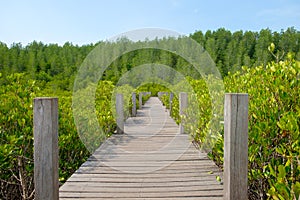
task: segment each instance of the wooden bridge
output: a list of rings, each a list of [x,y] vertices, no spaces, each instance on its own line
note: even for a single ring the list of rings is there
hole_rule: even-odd
[[[142,110],[138,110],[137,117],[126,119],[124,134],[117,134],[108,139],[69,179],[60,189],[60,199],[73,199],[77,198],[90,199],[200,199],[223,199],[223,186],[216,179],[217,175],[221,176],[222,174],[215,164],[207,158],[206,154],[198,151],[191,143],[187,134],[180,134],[178,125],[174,121],[169,115],[157,97],[151,97],[144,106]]]
[[[137,111],[136,117],[128,118],[125,122],[123,134],[115,134],[105,141],[94,153],[58,190],[58,162],[57,139],[57,98],[36,98],[34,104],[35,165],[35,183],[36,199],[99,199],[156,199],[179,199],[197,199],[201,200],[208,199],[247,199],[247,133],[247,112],[248,95],[230,94],[225,98],[224,177],[224,183],[217,181],[216,176],[223,177],[223,173],[212,161],[208,159],[206,154],[195,148],[187,134],[182,134],[181,129],[170,116],[168,112],[157,97],[151,97],[141,109]]]

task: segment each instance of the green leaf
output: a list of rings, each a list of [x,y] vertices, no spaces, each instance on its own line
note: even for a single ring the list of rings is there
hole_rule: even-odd
[[[288,200],[286,199],[282,196],[282,195],[278,194],[279,199],[282,200]]]
[[[216,180],[219,182],[221,182],[222,181],[220,176],[216,176]]]
[[[276,177],[276,174],[270,163],[268,165],[270,172],[271,175],[275,177]]]
[[[270,52],[274,52],[275,48],[275,44],[272,42],[268,48],[268,49]]]
[[[291,163],[290,159],[288,159],[285,165],[285,167],[290,167]]]
[[[295,199],[299,199],[300,197],[300,183],[298,182],[296,182],[296,183],[292,185],[292,189],[294,193],[295,197]]]
[[[279,165],[278,168],[278,178],[283,179],[285,178],[286,174],[285,167],[283,165]]]

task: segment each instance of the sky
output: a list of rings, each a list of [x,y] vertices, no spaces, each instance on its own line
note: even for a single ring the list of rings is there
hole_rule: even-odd
[[[258,31],[267,28],[278,32],[285,30],[289,27],[293,27],[300,31],[300,0],[254,0],[250,1],[234,0],[6,0],[0,0],[0,41],[10,45],[13,43],[21,43],[25,46],[33,41],[40,41],[47,44],[52,43],[57,43],[62,46],[67,41],[74,44],[83,45],[109,39],[119,34],[129,31],[142,28],[158,28],[171,30],[181,34],[188,35],[197,31],[217,30],[219,28],[224,28],[233,32],[240,30]]]

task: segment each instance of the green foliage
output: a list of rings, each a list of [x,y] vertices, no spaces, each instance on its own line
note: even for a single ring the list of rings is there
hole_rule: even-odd
[[[182,120],[187,120],[187,130],[196,143],[202,146],[208,139],[208,133],[214,133],[218,136],[222,136],[224,132],[217,129],[213,124],[222,122],[222,116],[217,115],[214,111],[220,111],[222,107],[213,107],[219,104],[211,101],[215,95],[212,90],[208,93],[205,80],[195,76],[194,69],[184,59],[173,53],[155,49],[146,49],[126,53],[112,63],[104,73],[102,79],[98,85],[88,85],[88,80],[82,81],[77,100],[82,107],[78,110],[73,108],[72,95],[70,91],[78,68],[86,56],[97,44],[75,46],[68,42],[61,46],[54,44],[48,45],[35,41],[25,47],[15,42],[10,48],[0,41],[0,190],[0,199],[33,199],[33,158],[32,101],[35,96],[59,96],[59,113],[60,181],[64,182],[86,159],[91,151],[95,150],[103,141],[113,133],[116,128],[116,124],[114,116],[114,93],[119,92],[124,94],[124,109],[127,117],[132,109],[131,92],[135,91],[138,99],[139,92],[150,91],[154,97],[160,91],[170,91],[175,88],[177,92],[184,87],[184,83],[179,83],[171,88],[151,83],[135,89],[133,83],[138,83],[139,77],[129,78],[130,85],[114,86],[122,75],[136,66],[147,63],[159,63],[169,66],[186,76],[194,76],[186,79],[196,92],[189,96],[189,104],[193,105],[186,111],[189,117],[185,118],[179,115],[178,93],[174,95],[171,114],[178,124]],[[297,43],[300,39],[300,33],[293,28],[289,28],[279,33],[264,29],[259,32],[243,31],[231,32],[223,28],[215,31],[208,31],[204,33],[198,31],[190,36],[201,44],[210,54],[223,76],[227,92],[247,92],[250,96],[249,119],[249,170],[248,174],[250,198],[297,199],[300,193],[299,132],[300,113],[299,100],[299,78],[300,64],[292,59],[300,59],[300,47]],[[215,160],[217,164],[221,166],[223,161],[223,141],[222,137],[214,141],[215,145],[209,156]],[[74,123],[74,111],[80,122],[81,131],[79,135]],[[162,96],[162,100],[169,109],[169,96]],[[95,92],[95,98],[87,101],[85,97]],[[170,72],[167,76],[172,83],[174,74]],[[103,129],[99,133],[95,129],[95,123]],[[171,41],[175,43],[175,39],[165,38],[161,42]],[[143,103],[151,96],[147,95],[143,97]],[[92,115],[97,115],[93,118],[86,118]],[[213,115],[216,121],[210,121]],[[242,66],[250,67],[242,70]],[[155,40],[146,42],[159,42]]]
[[[277,199],[289,199],[294,200],[299,198],[300,167],[300,108],[299,104],[300,94],[300,62],[289,59],[278,63],[272,62],[265,66],[261,66],[254,68],[249,68],[243,67],[243,71],[230,74],[224,80],[226,92],[235,93],[248,93],[250,98],[249,103],[249,168],[248,175],[250,199],[268,198]],[[192,85],[199,103],[199,111],[198,121],[194,124],[187,124],[187,128],[193,139],[200,147],[206,139],[207,132],[215,130],[210,125],[210,120],[212,113],[212,106],[211,99],[204,80],[197,80],[189,79],[190,84]],[[221,136],[216,142],[212,150],[208,155],[221,167],[223,163],[223,139]],[[178,123],[181,117],[178,114],[178,101],[176,96],[173,101],[172,115]],[[164,104],[168,106],[169,96],[166,95],[161,98]],[[187,109],[187,115],[191,114],[195,107],[193,104],[192,109]],[[216,118],[222,122],[222,116]],[[222,129],[219,134],[223,135]],[[192,104],[196,102],[188,102]]]
[[[79,135],[86,147],[91,153],[95,151],[103,141],[113,133],[116,127],[116,122],[114,116],[114,111],[115,109],[114,104],[115,100],[112,96],[115,86],[109,81],[100,81],[98,85],[94,84],[90,84],[86,87],[81,89],[74,92],[76,95],[73,94],[73,114],[76,121]]]
[[[72,98],[70,92],[61,92],[59,95],[58,93],[54,94],[48,93],[47,96],[58,96],[59,100],[59,179],[60,183],[64,183],[80,166],[89,156],[91,154],[87,150],[79,137],[74,121],[72,111]]]
[[[98,84],[96,92],[95,103],[96,114],[98,119],[99,126],[102,127],[103,130],[106,136],[107,137],[108,137],[113,133],[116,128],[116,122],[113,116],[113,112],[112,108],[114,108],[113,105],[115,105],[112,101],[116,99],[112,99],[112,95],[115,87],[110,81],[100,81]]]
[[[0,87],[0,173],[1,189],[0,198],[9,199],[33,199],[34,195],[33,174],[33,107],[32,103],[34,97],[43,94],[35,84],[35,81],[27,80],[24,74],[13,74],[6,77],[5,82],[9,83]],[[69,92],[63,92],[59,97],[59,151],[60,157],[59,164],[60,168],[59,175],[60,181],[64,182],[81,164],[85,160],[89,154],[79,139],[76,130],[73,120],[71,106],[71,97]]]
[[[143,92],[143,91],[147,92],[151,92],[151,96],[158,96],[158,92],[167,91],[165,92],[169,91],[169,89],[162,85],[154,83],[147,83],[142,85],[137,88],[137,91]]]
[[[278,62],[287,58],[289,52],[293,52],[296,59],[300,60],[300,47],[297,42],[300,38],[300,33],[292,27],[278,33],[268,29],[264,29],[258,32],[247,31],[245,32],[241,31],[231,32],[223,28],[213,31],[208,30],[205,34],[199,31],[189,35],[204,47],[213,59],[222,75],[225,76],[230,72],[241,70],[241,66],[255,67],[261,65],[266,65],[269,61],[274,61]],[[71,90],[73,85],[73,79],[76,74],[78,68],[88,54],[97,44],[93,44],[78,46],[67,42],[62,46],[55,44],[45,44],[34,41],[26,46],[19,43],[15,43],[9,47],[5,44],[0,42],[0,70],[4,76],[18,72],[27,72],[29,77],[36,80],[43,80],[52,87],[65,90]],[[192,76],[197,79],[195,69],[186,61],[176,54],[158,49],[141,49],[124,54],[113,62],[104,73],[102,79],[110,81],[116,84],[119,78],[134,67],[147,63],[157,63],[166,65],[187,76]],[[120,48],[126,49],[126,44],[133,42],[123,37],[117,42]],[[166,38],[158,42],[172,41],[177,42],[170,38]],[[135,77],[131,82],[138,82],[139,77]],[[114,46],[114,44],[107,42],[100,42],[109,45]],[[271,43],[274,43],[274,48],[268,48]],[[155,40],[153,41],[145,41],[145,43],[157,42],[159,41]],[[114,53],[108,51],[107,54]],[[273,56],[269,53],[272,52]],[[183,48],[189,48],[188,46]]]
[[[0,179],[0,186],[1,188],[0,199],[34,199],[33,170],[33,98],[37,96],[57,96],[59,99],[59,182],[64,183],[70,175],[87,159],[90,154],[81,140],[74,123],[72,108],[72,96],[71,92],[63,91],[54,92],[50,89],[39,90],[38,83],[32,80],[28,80],[24,74],[13,74],[6,77],[0,77],[2,82],[7,83],[0,86]],[[107,106],[111,101],[111,95],[114,87],[111,82],[104,81],[99,83],[97,90],[95,101],[97,118],[99,123],[108,136],[114,131],[116,126],[113,118],[111,109]],[[96,141],[98,145],[103,141]]]
[[[179,102],[178,97],[175,93],[172,100],[171,116],[175,121],[178,125],[180,123],[181,119],[179,113]],[[160,99],[162,102],[164,106],[166,106],[167,109],[170,109],[170,99],[169,94],[167,95],[165,94],[161,96]]]
[[[207,80],[201,79],[197,80],[187,77],[188,84],[192,87],[193,94],[188,94],[188,107],[185,111],[186,115],[182,116],[179,115],[179,107],[178,94],[174,94],[174,97],[172,103],[172,110],[171,115],[175,120],[178,124],[182,121],[184,122],[186,131],[190,134],[194,141],[196,143],[200,145],[202,149],[206,150],[208,148],[214,143],[221,137],[222,133],[218,133],[219,131],[218,126],[215,124],[219,125],[223,118],[223,115],[219,115],[218,113],[222,113],[222,106],[218,107],[213,107],[211,95],[222,95],[224,94],[218,94],[217,88],[209,88],[212,89],[216,89],[216,91],[209,92],[207,85],[210,81],[211,77],[207,77]],[[187,84],[184,80],[171,88],[177,91],[184,91],[184,85]],[[163,95],[161,99],[164,105],[169,109],[169,95]],[[214,134],[210,134],[213,132]]]
[[[0,170],[0,183],[1,188],[0,198],[14,199],[15,194],[19,194],[19,198],[31,198],[33,195],[33,184],[32,186],[33,178],[33,132],[32,125],[33,121],[32,112],[32,99],[38,90],[34,81],[28,81],[24,78],[24,74],[14,74],[6,77],[6,81],[2,80],[0,81],[9,83],[10,84],[1,85],[0,90]]]
[[[134,88],[129,85],[126,84],[126,85],[119,86],[115,88],[112,100],[112,104],[111,105],[113,106],[112,109],[114,113],[115,118],[116,118],[116,114],[115,105],[116,100],[115,98],[117,93],[123,94],[123,103],[124,115],[125,119],[126,119],[131,116],[132,106],[132,93],[134,92]]]
[[[272,62],[264,67],[261,66],[251,69],[244,68],[243,74],[237,73],[226,78],[225,83],[228,92],[243,92],[248,93],[250,97],[249,112],[249,178],[249,184],[252,191],[258,198],[262,193],[265,198],[267,194],[275,199],[297,199],[295,188],[299,183],[300,171],[299,165],[300,143],[299,125],[300,119],[300,106],[299,108],[300,88],[299,78],[300,72],[300,67],[299,62],[292,61],[288,61],[276,63]]]
[[[195,141],[195,142],[199,144],[203,144],[204,143],[206,139],[206,135],[208,132],[210,128],[210,120],[212,113],[212,107],[211,100],[206,83],[203,79],[197,80],[190,79],[189,81],[194,90],[195,94],[195,96],[193,97],[189,96],[189,105],[191,105],[186,112],[187,118],[191,117],[197,119],[195,123],[192,119],[186,121],[190,122],[186,124],[187,128],[187,132],[191,133],[191,135]],[[196,107],[198,112],[194,112]],[[192,99],[196,99],[197,100],[192,101]]]
[[[172,107],[171,116],[174,120],[175,118],[176,123],[179,124],[180,122],[179,107],[179,103],[178,96],[174,95],[172,102]]]
[[[296,59],[300,60],[300,47],[296,41],[300,39],[300,33],[292,27],[284,31],[279,32],[273,32],[268,29],[263,29],[259,32],[245,31],[247,32],[237,31],[232,33],[222,28],[215,31],[211,31],[209,30],[205,33],[198,31],[192,34],[191,37],[202,45],[208,52],[216,64],[223,76],[226,76],[230,72],[232,73],[241,70],[241,66],[257,67],[255,66],[265,65],[269,62],[274,61],[278,63],[281,60],[288,59],[288,52],[294,52]]]

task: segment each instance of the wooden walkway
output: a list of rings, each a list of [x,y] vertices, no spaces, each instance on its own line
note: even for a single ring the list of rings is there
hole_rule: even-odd
[[[127,119],[125,123],[125,134],[116,134],[107,139],[93,155],[76,171],[60,189],[59,194],[61,199],[126,199],[130,200],[139,199],[153,199],[157,200],[162,199],[172,199],[176,200],[187,199],[223,199],[223,186],[215,179],[218,175],[222,177],[222,173],[214,163],[207,158],[206,154],[201,152],[194,147],[191,143],[187,134],[179,134],[179,127],[169,115],[161,103],[158,98],[152,97],[144,105],[142,110],[138,110],[137,117]]]

